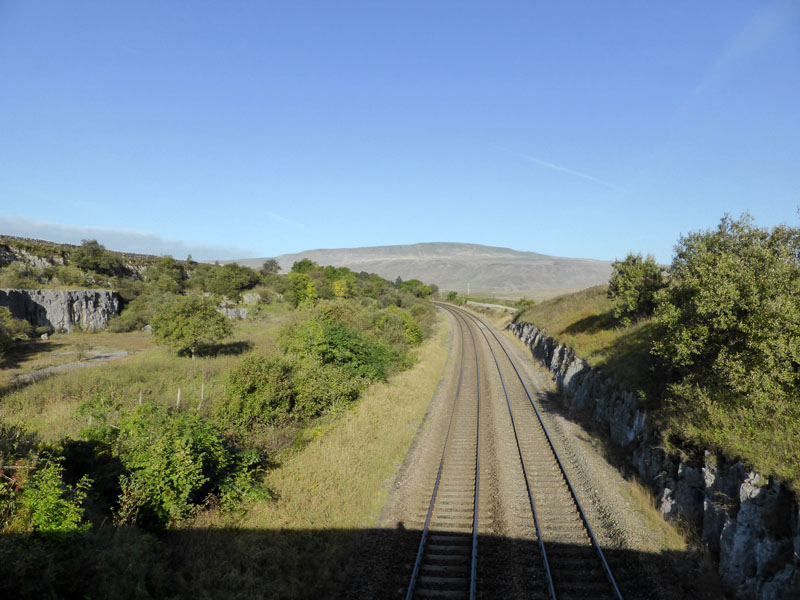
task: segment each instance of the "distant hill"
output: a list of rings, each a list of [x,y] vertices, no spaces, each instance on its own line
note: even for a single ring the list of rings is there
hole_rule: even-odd
[[[607,282],[611,273],[611,261],[565,258],[504,248],[472,244],[439,242],[403,245],[337,249],[318,249],[275,257],[284,271],[289,270],[294,262],[306,258],[323,265],[345,266],[352,270],[376,273],[387,279],[419,279],[426,283],[436,283],[442,291],[455,290],[462,294],[469,288],[470,293],[512,297],[528,296],[542,298]],[[259,269],[266,258],[256,258],[222,262],[234,262]]]

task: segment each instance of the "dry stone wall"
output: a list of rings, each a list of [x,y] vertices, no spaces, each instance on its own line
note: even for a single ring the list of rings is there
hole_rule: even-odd
[[[622,389],[567,348],[530,323],[518,322],[508,326],[529,348],[534,358],[552,372],[563,402],[570,407],[591,412],[593,419],[604,426],[615,443],[625,449],[631,466],[654,490],[660,511],[669,520],[682,520],[694,527],[717,559],[720,576],[741,598],[767,600],[800,599],[800,506],[796,497],[781,482],[749,470],[740,461],[730,460],[707,451],[691,460],[665,453],[659,432],[648,424],[647,411],[639,406],[635,395]]]
[[[46,327],[55,332],[71,332],[77,329],[91,331],[103,330],[107,327],[109,319],[120,312],[120,298],[117,292],[105,290],[68,290],[46,289],[0,289],[0,306],[8,307],[13,317],[24,319],[38,327]]]

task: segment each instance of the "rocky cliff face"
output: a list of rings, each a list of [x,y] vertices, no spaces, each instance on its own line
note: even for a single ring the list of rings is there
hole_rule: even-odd
[[[515,323],[508,326],[531,350],[533,357],[552,372],[563,401],[570,407],[591,411],[594,420],[604,425],[610,437],[626,450],[631,465],[655,492],[659,508],[668,520],[682,520],[694,526],[717,560],[721,577],[741,598],[769,600],[800,598],[800,505],[797,498],[780,482],[748,470],[743,464],[707,452],[690,460],[668,454],[663,450],[659,433],[648,426],[646,411],[638,406],[635,395],[620,388],[543,331],[528,323]]]
[[[0,291],[0,306],[8,307],[14,317],[24,319],[36,326],[48,327],[51,331],[68,332],[78,329],[93,331],[105,329],[111,316],[118,314],[120,310],[120,298],[116,292],[105,290],[8,289]]]
[[[36,267],[59,266],[66,264],[65,253],[60,254],[54,253],[48,256],[39,256],[25,249],[8,244],[4,244],[0,243],[0,266],[4,266],[16,261],[21,261]]]

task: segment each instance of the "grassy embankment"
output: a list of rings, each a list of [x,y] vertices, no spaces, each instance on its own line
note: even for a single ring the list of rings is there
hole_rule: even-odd
[[[653,330],[649,320],[643,320],[625,328],[617,326],[613,313],[613,305],[606,295],[607,285],[600,285],[582,291],[548,300],[538,304],[521,314],[517,320],[534,323],[538,327],[546,329],[549,335],[573,348],[576,355],[588,361],[592,366],[602,368],[604,372],[622,385],[632,390],[646,392],[652,389],[652,383],[648,376],[651,362],[649,350],[652,340]]]
[[[521,314],[517,320],[533,323],[561,342],[573,348],[577,356],[583,358],[626,388],[638,393],[650,410],[651,422],[657,422],[668,444],[676,441],[676,448],[687,447],[687,443],[714,450],[732,459],[741,459],[751,468],[763,474],[775,476],[790,485],[795,491],[800,490],[800,424],[797,419],[781,417],[781,413],[788,414],[792,412],[788,407],[756,405],[732,408],[710,402],[708,411],[701,414],[683,407],[671,398],[664,375],[659,372],[650,351],[656,333],[651,319],[642,320],[628,327],[620,327],[613,317],[611,301],[606,297],[606,286],[599,286],[543,302]]]

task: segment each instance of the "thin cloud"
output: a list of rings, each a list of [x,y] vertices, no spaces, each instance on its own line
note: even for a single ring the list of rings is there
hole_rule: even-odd
[[[265,210],[265,214],[272,220],[282,224],[288,225],[300,230],[308,232],[310,228],[304,224],[287,218],[277,214]]]
[[[689,94],[677,111],[678,116],[684,114],[707,93],[734,75],[739,69],[784,32],[795,26],[800,18],[800,5],[794,0],[783,0],[764,8],[733,36],[710,64],[700,82]]]
[[[504,148],[498,146],[497,148],[523,159],[556,171],[562,172],[582,179],[594,182],[612,189],[617,189],[617,186],[609,182],[585,173],[532,156],[520,153]]]
[[[40,221],[24,217],[8,216],[0,216],[0,233],[20,237],[34,238],[61,243],[80,244],[82,239],[95,239],[109,249],[118,251],[145,254],[164,255],[168,254],[177,258],[182,258],[191,254],[195,260],[222,260],[239,258],[256,255],[252,250],[209,244],[194,244],[162,237],[154,234],[106,228],[66,225]]]

